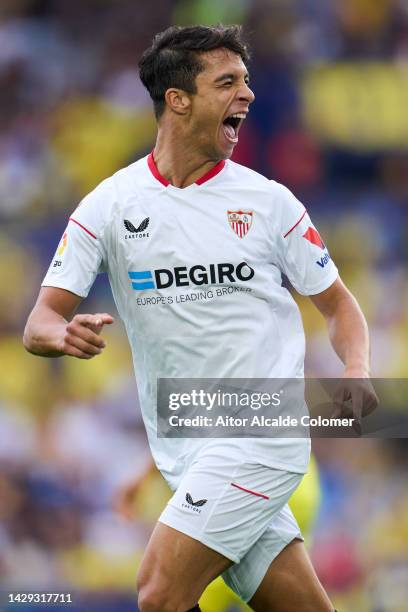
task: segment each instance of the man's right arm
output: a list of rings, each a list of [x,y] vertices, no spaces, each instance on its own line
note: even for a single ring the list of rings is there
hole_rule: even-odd
[[[100,354],[105,347],[105,343],[100,335],[104,325],[113,323],[113,317],[107,313],[87,314],[74,314],[82,299],[82,298],[67,290],[54,287],[43,287],[40,291],[37,301],[27,321],[24,332],[23,341],[26,350],[36,355],[47,357],[58,357],[64,355],[68,355],[83,359],[90,359],[96,355]]]

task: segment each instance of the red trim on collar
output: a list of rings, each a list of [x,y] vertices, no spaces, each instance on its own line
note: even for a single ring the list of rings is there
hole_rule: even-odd
[[[165,179],[159,172],[155,163],[153,155],[153,151],[149,154],[148,159],[148,165],[151,172],[156,179],[166,187],[170,185],[170,182]]]
[[[225,159],[220,161],[210,170],[200,178],[195,181],[196,185],[201,185],[215,176],[223,169],[226,163]]]
[[[166,187],[172,184],[160,174],[156,165],[154,158],[154,149],[149,155],[147,160],[148,166],[150,170],[153,175],[160,183]],[[209,180],[218,174],[224,167],[226,163],[226,160],[221,160],[210,170],[201,177],[195,181],[195,184],[201,185]]]

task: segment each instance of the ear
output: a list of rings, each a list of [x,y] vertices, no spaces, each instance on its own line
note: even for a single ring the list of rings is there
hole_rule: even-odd
[[[191,107],[191,98],[185,91],[180,89],[171,88],[166,90],[165,95],[165,101],[168,107],[174,112],[179,115],[186,115],[189,111]]]

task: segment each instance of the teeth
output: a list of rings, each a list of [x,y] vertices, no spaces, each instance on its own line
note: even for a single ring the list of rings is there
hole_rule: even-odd
[[[238,113],[231,115],[231,117],[240,119],[244,119],[246,118],[246,114],[244,113]]]

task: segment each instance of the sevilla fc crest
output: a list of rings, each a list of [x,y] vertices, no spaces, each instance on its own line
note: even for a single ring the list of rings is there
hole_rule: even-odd
[[[228,220],[231,227],[234,232],[242,239],[248,232],[252,224],[253,212],[251,211],[245,211],[240,210],[236,211],[228,211]]]

